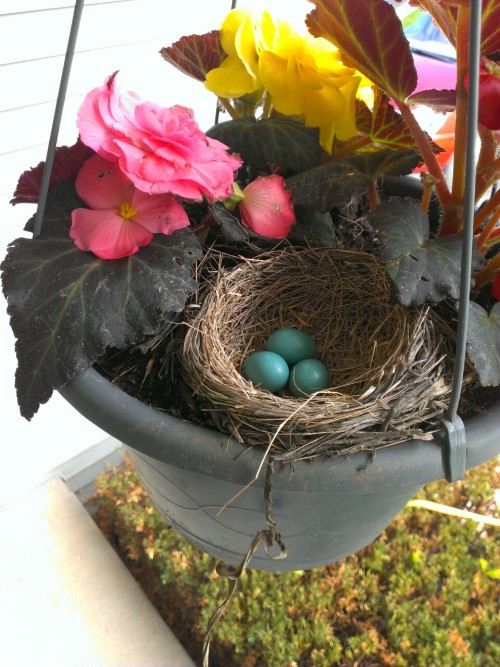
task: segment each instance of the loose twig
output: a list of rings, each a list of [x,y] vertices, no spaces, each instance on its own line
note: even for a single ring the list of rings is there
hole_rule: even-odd
[[[274,469],[272,460],[268,460],[265,487],[264,491],[267,528],[257,533],[240,565],[236,568],[229,566],[223,566],[219,568],[219,573],[227,577],[230,581],[229,593],[224,601],[215,611],[208,624],[203,643],[203,667],[209,667],[209,656],[211,637],[217,622],[224,616],[237,589],[240,578],[247,568],[252,558],[262,543],[265,547],[267,555],[274,560],[286,558],[287,552],[280,535],[276,529],[276,524],[271,509],[272,503],[271,494]],[[270,550],[275,543],[281,548],[279,554],[275,556],[271,555]]]

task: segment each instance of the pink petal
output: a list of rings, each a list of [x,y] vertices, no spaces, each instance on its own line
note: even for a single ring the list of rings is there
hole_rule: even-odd
[[[168,235],[179,229],[183,228],[189,225],[189,219],[186,212],[180,203],[170,195],[148,195],[136,189],[134,195],[131,201],[131,205],[137,212],[133,220],[152,233],[161,233]]]
[[[138,251],[139,246],[146,245],[152,240],[153,234],[133,220],[125,220],[113,210],[96,211],[82,208],[72,211],[72,224],[70,230],[70,236],[80,250],[92,252],[101,259],[116,259],[132,255]]]
[[[295,221],[295,217],[293,205],[290,200],[291,192],[286,190],[284,186],[284,180],[281,176],[274,175],[266,177],[259,177],[244,188],[245,199],[239,203],[242,224],[249,227],[262,236],[270,238],[284,238],[290,233],[291,227]]]
[[[170,193],[189,200],[200,201],[205,197],[211,202],[227,198],[231,194],[234,172],[243,164],[238,157],[229,155],[227,146],[217,141],[207,138],[194,119],[193,110],[178,105],[168,108],[163,108],[151,102],[143,102],[133,93],[119,91],[115,77],[111,77],[105,85],[95,89],[87,95],[79,111],[78,124],[82,141],[111,162],[117,162],[125,178],[141,190],[149,194]]]
[[[135,190],[133,186],[125,181],[115,164],[111,163],[96,154],[85,162],[76,179],[76,191],[80,198],[90,207],[96,209],[118,209],[124,201],[130,201]]]
[[[82,141],[88,146],[92,148],[103,156],[109,159],[114,159],[114,153],[109,151],[109,147],[113,147],[113,141],[115,133],[111,128],[109,109],[108,110],[110,93],[107,86],[103,85],[90,91],[86,96],[82,104],[79,109],[77,117],[77,126],[79,130]]]

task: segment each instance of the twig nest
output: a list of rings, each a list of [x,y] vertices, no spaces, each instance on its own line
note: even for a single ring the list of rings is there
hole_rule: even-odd
[[[441,414],[450,389],[449,374],[440,335],[427,309],[411,312],[391,300],[391,285],[384,269],[373,255],[348,250],[288,248],[261,258],[243,261],[235,268],[227,270],[219,268],[205,293],[196,316],[189,321],[181,355],[184,378],[194,393],[200,410],[210,415],[216,427],[248,445],[272,446],[275,458],[287,460],[321,457],[390,445],[432,431],[434,419]],[[245,361],[254,353],[264,350],[271,334],[283,328],[297,329],[309,335],[315,343],[315,356],[326,366],[330,386],[307,397],[295,396],[286,388],[274,393],[253,384],[242,374]]]

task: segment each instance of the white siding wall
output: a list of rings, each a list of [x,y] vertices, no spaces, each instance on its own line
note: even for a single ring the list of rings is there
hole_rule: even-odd
[[[230,6],[230,0],[87,0],[84,7],[58,143],[71,145],[77,137],[75,123],[76,111],[86,91],[102,83],[114,70],[120,70],[123,83],[142,97],[165,105],[182,104],[194,108],[199,125],[205,130],[213,123],[215,99],[197,82],[181,74],[162,60],[158,51],[183,35],[205,32],[218,27]],[[44,160],[73,12],[72,0],[0,0],[0,257],[3,257],[7,243],[22,235],[22,227],[34,211],[29,205],[10,206],[9,202],[21,172]],[[32,474],[45,473],[79,451],[103,439],[107,436],[81,418],[57,395],[28,423],[18,416],[13,379],[15,367],[14,342],[5,312],[5,301],[0,301],[1,379],[0,406],[3,430],[0,487],[4,490],[16,483],[16,474],[9,467],[9,456],[13,466]],[[267,6],[274,12],[301,20],[312,6],[305,0],[241,0],[237,5],[260,10]]]

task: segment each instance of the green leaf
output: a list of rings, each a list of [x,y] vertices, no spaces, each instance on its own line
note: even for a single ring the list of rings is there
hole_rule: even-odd
[[[500,581],[500,568],[494,568],[486,571],[486,576],[491,579],[498,580]]]
[[[368,175],[373,181],[383,175],[401,176],[410,174],[421,162],[419,154],[412,150],[404,151],[397,151],[390,149],[386,149],[378,151],[359,154],[353,157],[349,156],[349,162],[352,164],[361,172]]]
[[[224,207],[223,203],[217,203],[209,207],[209,208],[215,220],[220,227],[224,237],[229,243],[236,244],[248,243],[249,237],[249,230],[243,226],[237,217]]]
[[[404,305],[421,305],[427,301],[438,302],[447,296],[458,299],[460,294],[460,274],[462,247],[462,236],[452,235],[429,239],[429,223],[427,215],[423,212],[418,201],[410,198],[393,197],[387,200],[377,207],[370,217],[370,222],[379,234],[381,259],[394,283],[397,299]],[[473,256],[473,272],[482,267],[482,257],[474,245]]]
[[[336,45],[342,53],[344,63],[357,69],[395,100],[405,100],[415,89],[417,82],[417,75],[408,41],[404,35],[400,21],[393,7],[383,0],[311,0],[316,7],[307,17],[306,23],[311,33],[315,36],[325,38]]]
[[[202,35],[195,35],[185,36],[181,38],[169,47],[165,47],[160,50],[160,53],[164,59],[182,72],[200,81],[204,81],[208,72],[220,66],[220,65],[226,57],[225,53],[220,42],[220,34],[218,29]]]
[[[336,240],[331,213],[321,213],[317,210],[305,209],[299,206],[295,206],[296,223],[292,226],[292,231],[288,237],[291,243],[303,243],[307,241],[312,244],[323,247],[335,247]]]
[[[77,371],[90,367],[107,347],[123,348],[139,342],[158,331],[173,312],[179,312],[184,306],[187,296],[195,290],[196,284],[192,277],[192,266],[202,253],[196,238],[189,229],[180,230],[169,236],[156,235],[151,243],[132,256],[118,260],[101,260],[91,254],[78,250],[68,235],[71,210],[81,204],[71,182],[59,182],[49,194],[42,233],[35,239],[19,238],[9,246],[8,253],[1,266],[3,288],[16,341],[18,368],[16,372],[16,386],[21,414],[30,420],[40,405],[49,399],[54,389],[62,387]]]
[[[279,166],[297,172],[309,169],[319,164],[321,160],[321,148],[319,142],[319,133],[317,128],[307,128],[297,121],[284,118],[273,118],[260,121],[245,119],[230,121],[213,126],[206,134],[226,144],[234,152],[238,153],[246,165],[259,170],[267,170],[271,167]]]
[[[332,160],[331,161],[290,177],[286,181],[286,185],[292,192],[293,203],[309,208],[313,208],[323,213],[330,211],[334,207],[340,206],[350,201],[354,196],[366,193],[372,183],[372,178],[362,173],[348,161]]]
[[[500,301],[495,304],[489,313],[477,303],[471,302],[469,308],[469,317],[467,337],[467,353],[479,376],[481,386],[496,386],[500,384]]]

